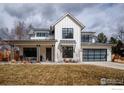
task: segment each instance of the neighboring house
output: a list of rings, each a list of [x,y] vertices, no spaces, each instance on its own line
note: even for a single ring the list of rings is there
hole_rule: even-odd
[[[85,26],[73,16],[71,14],[67,13],[57,21],[57,22],[50,26],[50,28],[33,28],[29,31],[30,39],[31,40],[10,40],[6,42],[10,42],[14,45],[12,45],[12,50],[14,46],[16,46],[20,48],[20,55],[31,58],[36,58],[38,62],[39,61],[44,61],[48,60],[50,61],[61,62],[65,59],[71,59],[75,61],[81,62],[86,61],[92,62],[95,61],[102,62],[107,61],[111,61],[111,46],[113,45],[109,44],[98,43],[96,42],[97,40],[95,34],[95,32],[84,32],[83,30]]]

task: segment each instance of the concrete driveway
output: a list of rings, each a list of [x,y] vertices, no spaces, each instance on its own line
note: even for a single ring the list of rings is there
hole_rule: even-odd
[[[113,68],[118,69],[124,70],[124,64],[112,62],[82,62],[85,64],[89,64],[96,65],[100,66]]]
[[[110,62],[87,62],[73,63],[61,63],[51,62],[53,63],[49,62],[48,63],[44,62],[40,63],[43,64],[48,64],[55,65],[68,64],[77,64],[77,65],[81,64],[85,64],[94,65],[106,67],[118,69],[124,70],[124,64],[120,63]],[[0,64],[10,64],[12,63],[4,62],[0,62]],[[17,64],[19,64],[18,62]]]

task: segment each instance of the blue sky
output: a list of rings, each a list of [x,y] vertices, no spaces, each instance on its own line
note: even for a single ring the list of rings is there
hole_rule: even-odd
[[[73,15],[85,25],[87,27],[83,30],[86,31],[91,31],[96,32],[98,33],[103,32],[108,36],[110,36],[117,33],[118,29],[118,27],[123,26],[124,26],[124,4],[106,4],[108,3],[102,4],[89,4],[85,3],[81,4],[82,3],[76,4],[66,4],[62,3],[64,4],[0,4],[0,27],[7,27],[10,29],[14,27],[15,22],[19,20],[24,21],[28,24],[33,24],[34,27],[40,27],[38,28],[44,27],[48,27],[67,12],[69,12]]]

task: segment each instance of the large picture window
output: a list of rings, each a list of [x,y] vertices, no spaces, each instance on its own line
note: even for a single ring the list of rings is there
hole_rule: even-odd
[[[73,58],[73,47],[64,47],[62,48],[63,50],[63,58]]]
[[[73,39],[73,28],[62,28],[62,35],[63,39]]]
[[[23,53],[25,57],[36,57],[37,56],[37,52],[36,48],[23,48]]]

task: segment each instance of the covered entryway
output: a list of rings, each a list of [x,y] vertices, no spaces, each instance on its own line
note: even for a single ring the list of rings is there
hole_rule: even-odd
[[[63,61],[67,59],[68,60],[69,58],[70,61],[74,59],[74,54],[75,50],[76,42],[75,40],[60,40],[60,44],[59,42],[60,45],[61,57]]]
[[[62,57],[65,58],[73,58],[73,46],[63,46],[62,49]]]
[[[83,61],[92,61],[90,62],[95,61],[107,61],[107,49],[83,49]]]

